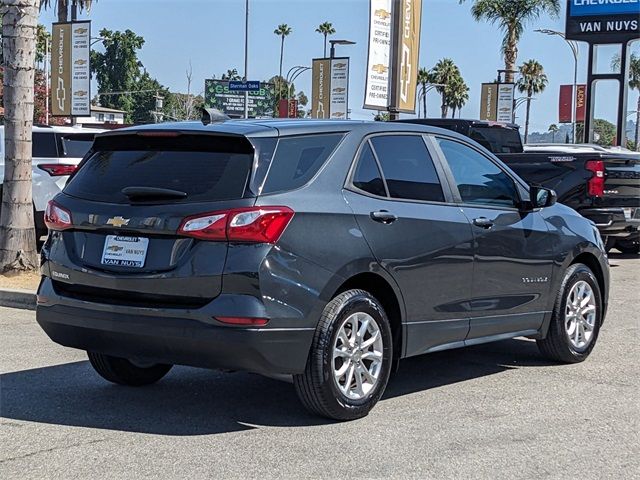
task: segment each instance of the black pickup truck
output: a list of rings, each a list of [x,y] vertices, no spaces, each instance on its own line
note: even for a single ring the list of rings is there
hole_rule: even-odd
[[[517,125],[474,120],[434,119],[404,119],[398,121],[423,124],[449,129],[469,137],[479,143],[493,153],[530,184],[540,184],[556,191],[559,202],[571,207],[596,224],[609,250],[614,247],[624,253],[640,253],[640,153],[610,150],[594,145],[547,144],[523,146]]]

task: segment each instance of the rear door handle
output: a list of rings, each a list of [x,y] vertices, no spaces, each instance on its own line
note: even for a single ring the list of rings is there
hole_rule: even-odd
[[[478,217],[473,220],[474,225],[482,228],[489,229],[494,225],[494,221],[489,219],[485,217]]]
[[[385,210],[381,210],[379,211],[374,211],[370,213],[370,217],[375,221],[385,224],[389,224],[397,220],[397,216],[392,213]]]

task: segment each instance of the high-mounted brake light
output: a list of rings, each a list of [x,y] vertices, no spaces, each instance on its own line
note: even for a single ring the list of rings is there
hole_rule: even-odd
[[[75,172],[78,166],[73,164],[39,164],[37,167],[46,172],[51,176],[61,176],[70,175]]]
[[[180,132],[170,131],[141,131],[137,132],[137,136],[145,137],[166,138],[174,138],[180,136],[181,134]]]
[[[52,200],[48,202],[45,212],[44,221],[48,229],[58,231],[67,229],[72,227],[72,220],[71,213],[66,209],[57,204]]]
[[[178,230],[179,234],[209,241],[224,241],[248,243],[273,243],[277,242],[289,223],[294,214],[293,210],[287,207],[254,207],[245,209],[238,209],[206,213],[185,218]]]
[[[593,160],[591,161],[587,161],[585,165],[586,169],[592,172],[592,177],[587,181],[588,193],[590,196],[601,197],[604,195],[605,179],[605,168],[603,160]]]

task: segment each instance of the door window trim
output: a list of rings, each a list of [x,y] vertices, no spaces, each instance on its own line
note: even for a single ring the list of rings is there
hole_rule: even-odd
[[[358,194],[377,199],[391,201],[398,201],[406,203],[411,203],[441,205],[449,205],[456,204],[446,173],[441,164],[441,160],[435,150],[430,146],[430,142],[425,134],[421,132],[411,132],[390,131],[386,132],[378,132],[364,136],[357,149],[348,172],[343,188]],[[421,137],[430,156],[436,172],[437,177],[443,192],[444,201],[410,199],[391,197],[388,190],[387,182],[376,152],[370,140],[379,136],[416,136]],[[369,145],[377,165],[387,196],[379,196],[363,190],[354,185],[353,180],[363,150],[365,145]]]
[[[517,207],[509,207],[502,205],[495,204],[469,203],[463,201],[458,188],[457,183],[447,159],[437,140],[441,139],[458,143],[471,149],[489,161],[513,181],[515,190],[518,196],[517,201],[523,202],[522,196],[524,188],[521,182],[494,160],[479,149],[469,143],[456,138],[441,134],[428,134],[429,140],[433,148],[437,153],[453,196],[455,200],[455,204],[462,207],[495,209],[513,212],[521,210]]]

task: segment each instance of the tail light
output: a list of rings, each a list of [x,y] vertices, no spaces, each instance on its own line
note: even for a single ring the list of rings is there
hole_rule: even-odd
[[[588,189],[588,193],[590,196],[601,197],[604,195],[605,179],[605,169],[604,162],[600,160],[595,160],[591,161],[587,161],[585,165],[587,170],[592,171],[592,177],[587,181]]]
[[[71,175],[77,169],[78,165],[72,164],[39,164],[37,167],[46,172],[51,176],[62,176]]]
[[[56,230],[58,231],[67,229],[72,227],[72,220],[71,213],[66,209],[65,209],[52,200],[48,202],[45,212],[44,221],[49,230]]]
[[[224,241],[250,243],[273,243],[277,242],[289,223],[294,214],[293,210],[287,207],[254,207],[245,209],[238,209],[202,214],[185,218],[178,230],[178,234],[210,241]]]

